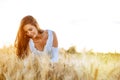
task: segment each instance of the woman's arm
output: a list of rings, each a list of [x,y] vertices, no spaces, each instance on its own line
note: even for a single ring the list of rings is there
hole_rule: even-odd
[[[53,39],[52,52],[52,62],[57,62],[58,60],[58,42],[57,37],[55,32],[53,30]]]
[[[58,42],[57,37],[55,32],[53,30],[53,45],[52,46],[54,47],[58,47]]]

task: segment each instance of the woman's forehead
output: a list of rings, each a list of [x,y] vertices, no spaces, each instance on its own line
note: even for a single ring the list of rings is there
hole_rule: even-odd
[[[30,28],[34,28],[36,26],[29,24],[27,24],[23,27]]]
[[[26,24],[23,28],[25,30],[27,30],[31,28],[35,28],[36,27],[30,24]]]

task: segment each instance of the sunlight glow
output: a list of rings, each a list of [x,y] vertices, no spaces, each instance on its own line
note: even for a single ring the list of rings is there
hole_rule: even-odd
[[[120,52],[120,36],[119,38],[120,32],[120,9],[119,0],[102,0],[98,1],[94,0],[86,0],[82,1],[78,0],[62,0],[58,1],[54,0],[41,0],[43,1],[37,0],[9,0],[3,0],[5,1],[0,1],[0,8],[1,12],[0,19],[1,24],[0,22],[1,27],[0,32],[0,46],[13,44],[16,36],[20,21],[24,16],[29,14],[34,16],[38,21],[38,24],[39,22],[41,28],[46,29],[50,29],[55,31],[58,37],[59,43],[59,47],[63,47],[63,48],[67,49],[71,46],[74,45],[77,47],[78,51],[82,50],[83,48],[90,49],[94,49],[94,51],[107,52],[116,52],[114,51]]]

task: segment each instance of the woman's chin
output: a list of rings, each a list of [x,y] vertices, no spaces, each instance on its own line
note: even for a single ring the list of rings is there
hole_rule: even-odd
[[[31,37],[34,38],[32,39],[36,38],[36,35],[35,35]]]

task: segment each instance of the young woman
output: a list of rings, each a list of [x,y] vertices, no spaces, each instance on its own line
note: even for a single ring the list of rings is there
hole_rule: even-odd
[[[44,30],[40,29],[40,28],[36,20],[33,16],[29,15],[28,15],[24,17],[21,21],[18,32],[16,38],[15,43],[13,44],[15,44],[17,56],[22,59],[23,59],[27,56],[28,56],[30,52],[35,54],[39,54],[46,53],[50,55],[51,57],[51,61],[53,62],[57,62],[58,60],[58,42],[57,37],[55,32],[51,30]]]

